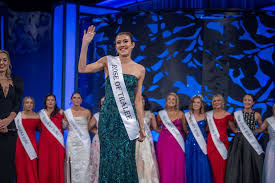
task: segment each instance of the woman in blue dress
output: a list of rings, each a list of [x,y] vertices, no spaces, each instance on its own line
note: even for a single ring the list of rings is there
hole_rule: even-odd
[[[185,128],[184,128],[187,135],[186,140],[185,147],[186,175],[187,179],[187,183],[212,183],[212,174],[211,169],[207,155],[206,144],[206,128],[207,124],[206,119],[202,97],[200,95],[196,95],[192,97],[191,102],[189,106],[189,112],[185,114],[185,120],[184,124]]]
[[[122,32],[117,35],[115,40],[118,57],[105,56],[93,63],[87,65],[87,49],[95,34],[95,26],[90,26],[87,31],[85,29],[83,37],[78,69],[80,73],[92,73],[104,70],[105,74],[105,99],[101,108],[99,119],[98,133],[100,142],[100,156],[99,179],[99,183],[138,183],[138,180],[135,157],[135,147],[136,139],[139,134],[139,140],[143,141],[145,137],[143,109],[141,92],[142,90],[142,85],[145,75],[145,68],[141,65],[134,62],[131,58],[132,49],[134,48],[135,44],[132,39],[131,34],[127,32]],[[130,113],[134,115],[129,116]]]

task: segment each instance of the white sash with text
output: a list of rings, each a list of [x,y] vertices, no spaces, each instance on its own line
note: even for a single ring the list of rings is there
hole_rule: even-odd
[[[56,126],[50,119],[44,109],[43,109],[39,112],[40,118],[41,120],[44,125],[51,134],[57,139],[60,144],[64,147],[64,139],[62,134],[58,128]]]
[[[217,128],[213,118],[213,111],[210,111],[206,113],[208,123],[210,131],[211,136],[214,143],[218,151],[224,160],[228,159],[227,158],[228,152],[226,148],[226,147],[223,142],[219,139],[220,135]]]
[[[198,123],[197,123],[195,118],[193,114],[189,112],[188,111],[185,115],[186,119],[191,130],[196,140],[204,154],[207,154],[207,149],[205,140],[199,127]]]
[[[173,136],[176,140],[182,149],[184,153],[185,151],[185,147],[184,140],[181,134],[177,128],[170,119],[166,111],[167,110],[161,110],[159,113],[159,115],[163,123],[168,130]]]
[[[99,120],[99,112],[98,112],[93,115],[95,118],[98,124]]]
[[[90,145],[89,136],[85,135],[79,127],[76,122],[73,116],[71,109],[68,109],[64,112],[68,121],[70,126],[77,135],[82,143],[87,146],[90,147]]]
[[[107,56],[108,63],[109,77],[112,89],[117,106],[119,112],[125,127],[130,140],[138,139],[139,135],[139,125],[135,115],[133,107],[124,81],[121,64],[119,57]]]
[[[275,132],[275,116],[272,116],[266,119],[266,120]]]
[[[15,119],[15,123],[18,131],[18,135],[21,142],[26,152],[31,160],[35,159],[36,157],[37,159],[37,153],[36,153],[34,148],[26,132],[22,123],[22,117],[21,112],[19,112],[16,117]]]
[[[234,112],[234,115],[237,123],[242,133],[246,139],[257,153],[259,155],[263,153],[264,152],[262,148],[255,137],[253,133],[245,122],[244,119],[243,113],[241,110],[239,111]]]

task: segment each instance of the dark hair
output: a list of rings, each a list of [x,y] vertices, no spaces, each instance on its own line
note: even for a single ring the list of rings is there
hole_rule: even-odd
[[[47,94],[44,98],[44,109],[47,109],[46,102],[48,97],[52,96],[52,98],[53,96],[56,102],[56,98],[55,95],[51,94]],[[56,103],[53,111],[50,115],[50,117],[52,117],[56,115],[57,113],[58,115],[59,110],[60,110],[57,105]]]
[[[252,98],[253,102],[255,102],[255,98],[254,95],[250,94],[246,94],[242,97],[244,98],[246,96],[250,96]]]
[[[133,42],[133,37],[131,33],[129,32],[119,32],[116,36],[117,39],[117,36],[122,35],[126,35],[130,37],[131,42]]]
[[[147,97],[146,95],[142,94],[143,98],[145,102],[144,109],[145,111],[150,110],[151,107]]]
[[[82,98],[81,94],[78,92],[74,92],[71,96],[71,100],[75,94],[79,94],[81,98]]]

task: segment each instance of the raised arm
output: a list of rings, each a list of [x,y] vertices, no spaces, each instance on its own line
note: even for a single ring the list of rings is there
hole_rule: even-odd
[[[87,65],[87,53],[89,45],[93,38],[95,34],[95,28],[92,24],[91,26],[89,26],[87,31],[87,33],[85,29],[84,32],[82,41],[82,45],[79,60],[78,69],[79,73],[92,73],[97,72],[103,69],[104,69],[107,60],[106,57],[103,57],[97,61],[93,63]]]
[[[137,113],[138,123],[139,121],[140,132],[140,136],[139,141],[143,141],[146,136],[145,134],[144,123],[143,105],[142,104],[142,86],[145,75],[145,70],[143,66],[140,72],[141,73],[139,78],[138,81],[137,87],[135,95],[135,101],[134,101]]]

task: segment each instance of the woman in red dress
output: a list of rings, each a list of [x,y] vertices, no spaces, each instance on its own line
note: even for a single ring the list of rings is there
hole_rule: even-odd
[[[219,94],[214,96],[212,100],[213,112],[213,116],[214,122],[216,126],[220,136],[219,139],[225,146],[227,150],[229,145],[227,134],[227,130],[228,124],[232,131],[236,133],[238,131],[237,130],[234,126],[234,122],[233,124],[234,119],[232,115],[226,111],[224,109],[224,98],[220,95]],[[212,137],[210,132],[207,138],[207,152],[210,162],[212,170],[214,183],[224,183],[225,179],[226,161],[221,155],[217,149],[214,143]]]
[[[38,155],[39,159],[38,163],[39,177],[39,183],[64,183],[64,166],[65,152],[63,136],[62,124],[62,120],[64,116],[63,111],[58,108],[56,104],[56,100],[55,95],[49,94],[45,96],[44,105],[44,109],[40,113],[40,117],[42,122],[41,125],[41,132],[38,149]],[[52,125],[51,129],[48,127]],[[48,126],[47,122],[48,120]]]
[[[35,130],[37,130],[40,126],[40,120],[39,115],[32,111],[34,106],[34,99],[30,97],[25,97],[23,101],[23,111],[21,112],[22,120],[22,125],[30,141],[35,152],[36,158],[32,158],[27,152],[21,142],[20,137],[17,138],[15,160],[16,169],[17,183],[39,183],[38,176],[37,151],[37,144],[35,136]]]

